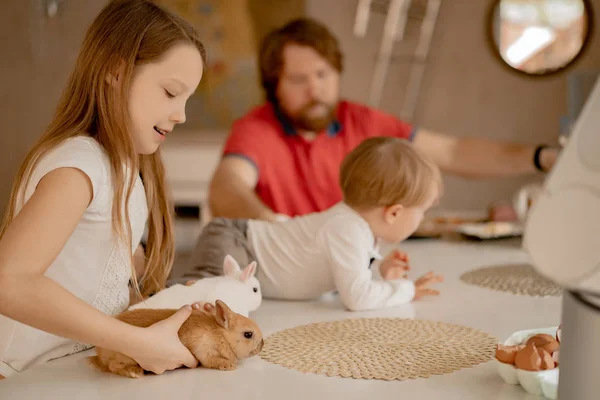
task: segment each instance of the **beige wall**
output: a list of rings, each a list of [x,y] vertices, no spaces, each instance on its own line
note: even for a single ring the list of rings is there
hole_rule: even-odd
[[[535,143],[543,141],[555,142],[558,134],[559,118],[566,113],[566,90],[565,75],[543,80],[530,80],[509,72],[490,53],[484,35],[488,1],[445,0],[442,5],[414,121],[421,126],[458,135],[473,135]],[[62,2],[66,5],[59,18],[49,19],[43,16],[43,10],[30,8],[29,4],[38,3],[18,0],[4,0],[0,8],[0,48],[6,56],[0,66],[0,109],[4,130],[0,138],[0,211],[4,207],[15,171],[26,150],[40,134],[49,120],[75,57],[86,27],[106,1],[90,1]],[[340,39],[346,60],[346,71],[342,79],[342,94],[353,100],[366,102],[384,16],[373,16],[366,38],[354,38],[352,30],[357,0],[305,0],[306,14],[323,19]],[[480,208],[497,199],[508,198],[526,179],[512,179],[483,182],[473,182],[446,176],[447,193],[442,204],[443,208]],[[408,65],[397,62],[391,67],[381,105],[383,110],[396,114],[401,110]],[[600,68],[600,50],[596,50],[598,39],[597,32],[591,49],[575,68]],[[408,52],[412,47],[416,24],[409,24],[408,45],[397,44],[396,53]],[[196,169],[199,175],[210,173],[215,160],[211,159],[209,165]],[[296,15],[303,6],[298,0],[290,15]],[[595,7],[596,21],[600,20],[600,4]],[[278,4],[272,0],[260,0],[265,3]],[[207,146],[217,152],[219,145]],[[198,181],[209,179],[198,175]],[[317,15],[330,15],[326,19]]]
[[[53,18],[47,17],[41,1],[2,0],[0,7],[0,51],[3,57],[0,67],[0,117],[3,129],[0,135],[0,213],[4,210],[16,171],[30,146],[40,136],[52,117],[57,102],[73,64],[87,27],[107,0],[83,1],[64,1],[57,16]]]
[[[45,1],[2,0],[0,6],[0,52],[4,56],[0,66],[0,117],[4,131],[0,136],[0,212],[3,213],[18,166],[33,143],[42,133],[52,116],[57,102],[72,67],[87,27],[108,0],[89,0],[63,1],[57,17],[48,18],[42,5]],[[257,37],[262,37],[270,29],[278,26],[280,21],[303,14],[303,0],[234,0],[247,5],[258,23],[253,28]],[[203,167],[198,169],[199,181],[206,182],[205,171],[212,171],[216,157],[198,158]],[[216,154],[219,150],[212,139],[203,148]],[[184,168],[172,168],[175,174]],[[218,136],[223,137],[225,132],[217,132]],[[199,136],[206,136],[203,131]]]
[[[423,82],[414,122],[420,126],[461,136],[471,135],[536,144],[542,142],[556,143],[559,131],[559,118],[567,112],[566,75],[540,80],[527,79],[511,72],[497,62],[490,52],[485,35],[487,14],[490,1],[447,0],[442,3]],[[372,17],[366,38],[355,38],[352,29],[357,1],[307,0],[307,13],[328,24],[340,40],[346,59],[346,69],[342,81],[342,95],[357,101],[367,102],[371,77],[384,19],[381,15]],[[510,198],[517,187],[533,178],[508,179],[491,181],[469,181],[454,177],[446,177],[447,190],[441,208],[483,208],[492,201]],[[401,110],[408,69],[408,64],[396,63],[391,67],[380,107],[398,116]],[[575,68],[600,68],[599,36],[597,31],[588,53]],[[410,51],[411,45],[398,43],[395,48],[395,55]],[[600,21],[600,3],[595,8],[595,20]],[[415,25],[409,25],[409,32],[413,32]],[[321,15],[331,15],[327,18],[317,17]]]
[[[246,6],[251,15],[254,22],[254,35],[257,41],[259,41],[272,30],[279,28],[282,23],[288,20],[302,16],[305,12],[306,0],[246,0]]]

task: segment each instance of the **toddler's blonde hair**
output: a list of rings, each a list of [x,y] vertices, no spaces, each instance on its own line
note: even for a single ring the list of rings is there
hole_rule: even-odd
[[[419,151],[407,140],[393,137],[372,137],[365,140],[346,156],[342,163],[340,171],[340,183],[345,203],[352,207],[361,209],[400,204],[406,207],[422,206],[434,194],[440,197],[442,189],[442,182],[440,170],[430,158]]]

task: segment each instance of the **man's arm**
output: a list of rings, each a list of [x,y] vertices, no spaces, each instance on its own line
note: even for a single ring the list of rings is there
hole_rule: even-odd
[[[416,147],[430,156],[444,172],[468,178],[481,178],[504,177],[535,173],[537,171],[533,163],[535,147],[531,146],[482,138],[458,137],[421,129],[416,134],[413,142]],[[549,171],[555,162],[559,152],[555,149],[546,148],[540,154],[540,164],[545,171]]]
[[[249,161],[242,157],[232,156],[227,156],[222,159],[215,172],[211,181],[209,192],[209,205],[213,216],[218,217],[237,218],[260,219],[271,221],[276,220],[276,214],[259,199],[254,190],[258,181],[258,172],[255,166]]]

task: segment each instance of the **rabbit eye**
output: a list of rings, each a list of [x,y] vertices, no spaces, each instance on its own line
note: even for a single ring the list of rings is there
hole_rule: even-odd
[[[256,287],[254,287],[253,290],[254,293],[257,293],[258,292],[258,288]]]
[[[249,332],[244,332],[244,337],[248,339],[251,339],[253,337],[253,333],[248,331]]]

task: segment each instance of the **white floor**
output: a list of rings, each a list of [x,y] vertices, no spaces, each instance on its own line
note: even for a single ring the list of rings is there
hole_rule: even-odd
[[[166,399],[281,399],[285,396],[292,399],[364,399],[373,395],[377,399],[441,399],[471,400],[494,399],[501,400],[538,398],[529,396],[521,388],[504,384],[496,373],[493,361],[477,367],[427,379],[388,382],[337,378],[304,374],[265,362],[257,356],[242,363],[236,371],[226,372],[203,369],[173,371],[160,376],[147,375],[143,379],[135,380],[99,373],[87,366],[83,358],[88,352],[40,366],[0,382],[0,399]],[[375,316],[430,319],[471,326],[492,334],[502,340],[517,330],[555,326],[559,324],[561,303],[559,298],[533,298],[493,292],[464,284],[458,279],[461,273],[476,267],[525,262],[529,259],[515,241],[482,243],[415,240],[403,243],[402,248],[410,253],[414,276],[430,269],[445,274],[446,282],[440,285],[442,296],[393,309],[374,312],[354,313],[345,311],[335,297],[331,296],[316,302],[279,302],[265,301],[260,309],[252,316],[258,323],[266,336],[280,330],[312,322]]]

